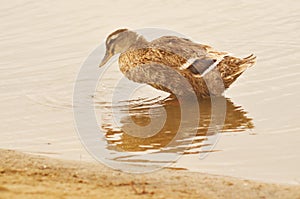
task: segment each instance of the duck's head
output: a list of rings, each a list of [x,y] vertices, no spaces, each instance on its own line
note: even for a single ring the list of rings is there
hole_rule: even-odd
[[[124,52],[132,45],[137,42],[140,36],[135,32],[131,31],[127,29],[120,29],[115,31],[108,36],[106,40],[106,52],[104,57],[101,62],[99,66],[100,67],[107,63],[107,62],[110,58],[116,54]]]

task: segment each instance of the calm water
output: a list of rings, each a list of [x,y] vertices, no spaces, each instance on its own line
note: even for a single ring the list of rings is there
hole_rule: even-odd
[[[212,116],[210,101],[201,101],[199,105],[201,112],[195,138],[190,148],[185,148],[185,142],[180,143],[176,149],[171,149],[170,154],[179,152],[184,155],[171,166],[202,172],[284,183],[300,184],[300,157],[299,88],[300,65],[298,62],[300,46],[299,36],[300,28],[300,3],[292,0],[288,2],[260,1],[243,2],[231,0],[226,2],[212,1],[197,1],[187,4],[182,1],[155,1],[141,4],[137,1],[130,4],[121,1],[109,2],[91,1],[87,3],[73,2],[66,3],[51,1],[36,2],[32,1],[19,1],[3,2],[1,9],[0,28],[1,52],[0,57],[1,121],[0,147],[14,149],[37,154],[45,154],[55,157],[91,161],[92,159],[80,143],[75,128],[72,109],[72,95],[74,83],[82,62],[96,46],[102,42],[107,34],[116,29],[124,26],[136,29],[147,27],[159,27],[174,30],[190,37],[199,42],[210,45],[220,50],[230,52],[237,56],[245,56],[253,52],[258,58],[257,64],[248,70],[226,91],[224,99],[227,105],[225,122],[216,145],[208,156],[200,161],[199,157]],[[98,88],[98,92],[89,94],[95,96],[96,111],[99,116],[99,128],[104,133],[106,146],[112,152],[118,151],[143,152],[159,150],[172,140],[178,127],[178,122],[182,120],[187,123],[193,120],[193,115],[189,118],[180,118],[180,108],[175,100],[156,99],[161,93],[153,94],[151,88],[136,95],[130,103],[120,103],[120,108],[129,109],[130,117],[120,112],[117,122],[111,117],[112,106],[108,98],[103,98],[102,93],[110,93],[112,83],[122,76],[116,65]],[[168,116],[164,127],[158,134],[150,138],[142,139],[123,133],[124,129],[131,129],[132,121],[142,126],[150,123],[149,108],[155,106],[157,111],[162,107]],[[158,112],[155,116],[159,117],[162,113]]]

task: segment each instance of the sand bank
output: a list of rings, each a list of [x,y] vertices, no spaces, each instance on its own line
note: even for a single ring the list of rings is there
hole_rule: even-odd
[[[40,156],[29,155],[14,151],[8,150],[0,150],[0,198],[104,198],[281,198],[300,198],[300,186],[273,184],[264,183],[228,177],[217,176],[200,173],[193,173],[181,170],[174,170],[164,169],[160,171],[148,174],[138,175],[128,174],[113,170],[100,164],[52,159]]]

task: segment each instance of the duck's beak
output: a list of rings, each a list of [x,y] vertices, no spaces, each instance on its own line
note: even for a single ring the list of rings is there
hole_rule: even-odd
[[[101,67],[107,63],[109,59],[113,56],[109,51],[106,51],[105,56],[104,57],[99,65],[99,67]]]

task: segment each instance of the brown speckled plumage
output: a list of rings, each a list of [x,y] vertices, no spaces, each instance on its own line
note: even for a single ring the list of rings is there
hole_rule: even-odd
[[[172,93],[176,95],[186,95],[195,94],[199,97],[208,97],[211,95],[222,95],[225,89],[229,87],[246,69],[255,63],[255,57],[251,55],[245,58],[237,58],[229,55],[225,52],[218,52],[209,46],[195,43],[190,40],[173,36],[164,36],[150,42],[146,41],[142,36],[126,29],[122,29],[110,34],[107,39],[112,47],[107,44],[107,50],[106,55],[101,64],[102,66],[113,54],[120,53],[119,62],[119,66],[122,73],[130,80],[141,83],[146,83],[158,89]]]

